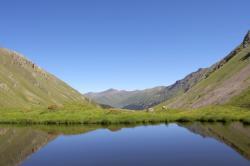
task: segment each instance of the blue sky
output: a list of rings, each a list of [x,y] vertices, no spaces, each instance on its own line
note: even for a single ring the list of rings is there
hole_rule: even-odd
[[[31,60],[48,71],[54,74],[81,92],[100,91],[110,88],[114,88],[131,90],[148,88],[161,85],[168,85],[201,67],[207,67],[222,58],[240,43],[245,34],[250,28],[249,0],[40,0],[1,0],[0,13],[1,24],[0,29],[0,46],[15,50],[23,54]]]

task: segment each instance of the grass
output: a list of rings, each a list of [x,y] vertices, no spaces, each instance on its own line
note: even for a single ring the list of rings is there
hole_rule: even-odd
[[[0,123],[5,124],[48,124],[46,125],[55,124],[121,124],[145,124],[149,123],[172,122],[190,122],[194,121],[209,122],[221,122],[240,121],[250,125],[250,110],[246,108],[235,107],[233,106],[213,106],[195,110],[167,110],[169,111],[158,110],[154,112],[137,111],[133,111],[113,109],[103,109],[95,107],[78,104],[68,104],[63,107],[55,110],[51,110],[43,108],[29,109],[0,109]]]
[[[231,105],[237,106],[240,107],[244,107],[250,109],[250,101],[249,103],[250,99],[250,85],[249,88],[242,93],[238,96],[233,97],[229,103]]]

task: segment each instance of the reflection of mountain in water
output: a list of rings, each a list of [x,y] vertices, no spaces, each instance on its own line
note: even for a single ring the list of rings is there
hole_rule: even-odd
[[[214,138],[219,141],[224,143],[231,147],[242,155],[249,160],[250,160],[250,126],[245,126],[241,123],[236,122],[238,123],[234,123],[226,124],[224,125],[220,123],[212,124],[197,123],[181,125],[181,126],[185,127],[191,131],[204,137],[210,137]]]
[[[91,125],[88,126],[42,126],[22,127],[4,126],[0,126],[0,166],[11,166],[20,164],[23,161],[29,156],[34,153],[54,139],[59,135],[66,135],[83,134],[101,128],[106,128],[112,131],[116,131],[126,126],[109,126]],[[126,127],[132,127],[131,125]]]
[[[19,164],[30,155],[45,145],[54,138],[56,137],[54,136],[42,131],[32,130],[34,129],[20,128],[0,128],[0,165],[7,166],[17,165]]]
[[[134,125],[128,126],[113,125],[109,126],[91,125],[87,126],[38,126],[26,127],[0,126],[0,166],[8,166],[17,165],[26,160],[31,154],[35,152],[60,135],[67,135],[82,134],[99,129],[107,129],[114,132],[118,131],[123,128],[131,128],[135,127]],[[225,125],[216,123],[212,124],[197,123],[189,124],[179,124],[179,125],[188,129],[192,132],[202,135],[204,137],[211,137],[216,139],[228,145],[237,151],[248,159],[250,159],[250,127],[245,126],[240,123],[233,123]]]

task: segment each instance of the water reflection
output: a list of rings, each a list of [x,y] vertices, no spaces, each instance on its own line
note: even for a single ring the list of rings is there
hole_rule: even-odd
[[[75,135],[87,133],[99,129],[108,129],[111,131],[118,131],[125,127],[136,127],[132,125],[128,126],[121,126],[113,125],[107,126],[97,125],[73,126],[75,125],[69,126],[47,126],[43,125],[39,126],[40,125],[30,126],[22,126],[4,125],[0,125],[0,166],[9,166],[18,165],[22,163],[27,157],[34,153],[54,139],[61,135]]]
[[[227,124],[219,123],[199,123],[181,124],[179,125],[185,127],[191,131],[204,137],[210,137],[215,139],[221,142],[226,144],[238,152],[242,155],[249,160],[250,160],[250,127],[249,125],[245,125],[239,122],[234,122],[236,123],[225,123]]]
[[[176,143],[178,142],[183,143],[182,147],[193,147],[187,143],[192,144],[194,143],[190,140],[199,140],[201,143],[193,146],[200,146],[207,143],[197,138],[197,134],[205,138],[212,138],[227,145],[243,156],[246,160],[250,160],[250,126],[245,126],[240,123],[221,124],[221,123],[184,123],[180,124],[170,124],[175,126],[170,127],[162,125],[150,126],[145,127],[141,126],[138,127],[133,125],[128,126],[120,125],[101,126],[99,125],[73,126],[32,126],[28,127],[24,126],[0,126],[0,165],[9,166],[22,164],[27,165],[37,164],[31,159],[36,158],[41,159],[41,156],[49,153],[48,151],[54,150],[56,146],[49,146],[44,153],[39,156],[39,152],[34,158],[32,154],[38,152],[41,148],[46,146],[50,142],[60,142],[60,147],[70,143],[69,135],[76,135],[76,137],[72,137],[72,141],[76,141],[79,135],[80,143],[77,145],[92,148],[96,148],[95,154],[91,157],[100,157],[96,152],[105,153],[103,150],[111,149],[111,153],[115,152],[119,152],[119,150],[128,151],[127,153],[123,152],[124,160],[131,160],[132,151],[138,152],[134,155],[142,154],[133,161],[148,161],[142,157],[148,157],[148,153],[141,151],[149,148],[152,152],[150,155],[152,163],[148,162],[143,165],[157,165],[157,162],[160,164],[164,164],[163,160],[174,161],[175,157],[171,157],[174,151],[182,148]],[[121,142],[127,141],[127,145],[121,146],[117,149],[114,147],[120,144],[110,143],[113,138],[109,140],[111,147],[102,147],[95,147],[102,136],[108,140],[112,132],[119,134],[115,138]],[[136,150],[136,146],[142,146],[139,144],[144,141],[145,148],[141,147]],[[83,145],[85,135],[90,137],[85,142],[90,141]],[[186,158],[187,154],[183,155],[179,154],[179,159]],[[124,128],[134,128],[134,130],[121,130]],[[68,142],[64,140],[62,142],[62,136],[68,140]],[[102,160],[104,161],[112,161],[107,159],[109,156]],[[163,147],[164,149],[159,148],[164,145],[170,149]],[[205,160],[204,156],[200,156],[201,160]],[[185,149],[185,152],[188,153],[189,149]],[[200,147],[196,147],[197,152]],[[101,132],[107,130],[110,132]],[[82,154],[86,152],[81,150]],[[186,133],[187,130],[192,132]],[[157,161],[152,161],[152,160],[157,159]],[[195,137],[192,133],[195,133]],[[190,142],[184,142],[188,140]],[[206,146],[200,148],[206,148]],[[129,161],[127,163],[131,164]]]
[[[30,155],[35,152],[42,147],[46,145],[49,141],[53,140],[56,136],[40,130],[36,130],[29,128],[23,128],[3,127],[5,128],[0,128],[0,165],[3,166],[8,166],[17,165],[19,164]]]

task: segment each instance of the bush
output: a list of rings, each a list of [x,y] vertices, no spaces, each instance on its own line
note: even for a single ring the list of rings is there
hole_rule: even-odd
[[[49,105],[48,108],[48,110],[54,110],[58,109],[58,106],[56,105]]]

